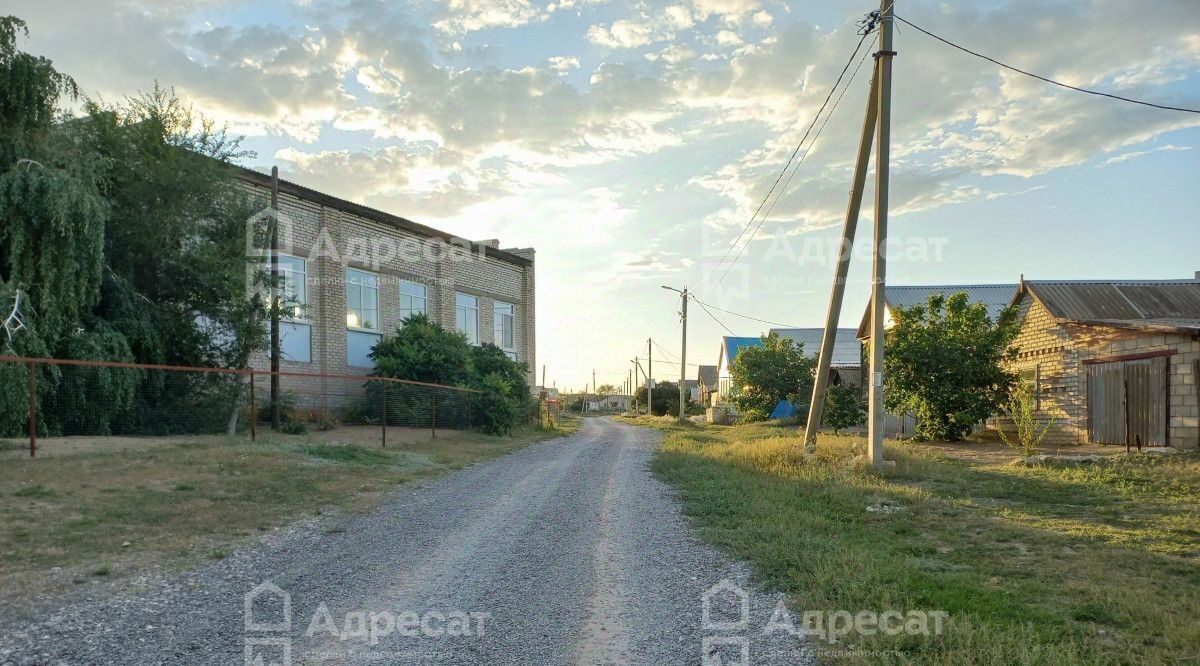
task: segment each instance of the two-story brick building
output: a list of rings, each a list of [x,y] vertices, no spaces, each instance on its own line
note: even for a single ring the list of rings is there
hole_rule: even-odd
[[[501,249],[497,240],[472,241],[396,216],[279,179],[278,188],[280,271],[285,277],[284,295],[290,313],[281,323],[281,370],[333,374],[367,374],[374,367],[368,353],[383,336],[394,332],[407,316],[420,311],[447,329],[462,331],[474,344],[493,343],[528,368],[531,385],[535,363],[535,276],[533,248]],[[243,183],[255,195],[269,201],[272,177],[245,168],[241,174]],[[251,360],[255,368],[268,368],[270,357],[264,352]]]

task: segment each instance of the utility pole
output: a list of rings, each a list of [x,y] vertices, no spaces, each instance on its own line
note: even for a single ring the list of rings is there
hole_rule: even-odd
[[[542,390],[545,392],[547,388],[545,383],[546,371],[546,366],[547,365],[543,364],[542,373]]]
[[[649,416],[653,415],[652,408],[652,393],[654,386],[652,367],[652,337],[648,341],[648,354],[646,374],[647,383],[646,394],[647,398],[646,413]]]
[[[631,405],[634,396],[636,395],[636,384],[638,380],[639,374],[641,371],[639,358],[635,357],[632,361],[634,367],[632,372],[633,380],[630,393],[631,399]],[[633,410],[635,415],[639,413],[636,408]],[[646,373],[642,373],[643,376]]]
[[[596,373],[594,368],[593,371],[593,380],[592,384],[593,390],[597,392],[598,395],[598,385],[596,382]]]
[[[869,419],[868,456],[872,466],[878,468],[883,462],[884,419],[883,404],[884,336],[884,294],[886,282],[886,253],[890,144],[890,118],[892,58],[896,53],[893,49],[893,32],[894,0],[881,0],[879,50],[876,54],[879,102],[876,148],[876,179],[874,212],[875,218],[872,306],[872,329],[870,355]]]
[[[685,287],[682,291],[662,284],[662,288],[679,293],[681,297],[682,306],[680,314],[682,335],[681,348],[679,395],[679,410],[678,419],[683,420],[686,416],[686,392],[685,385],[687,369],[686,358],[687,336],[687,323],[688,289]]]
[[[270,385],[272,430],[279,431],[281,424],[280,387],[280,358],[281,354],[280,321],[278,233],[279,220],[278,205],[278,167],[273,165],[271,173],[271,206],[272,210],[270,270],[271,278],[270,347],[270,364],[271,372]]]
[[[846,280],[852,256],[857,225],[865,186],[865,182],[878,112],[878,76],[873,76],[871,83],[855,166],[854,178],[849,202],[847,208],[842,239],[825,325],[822,343],[817,365],[804,439],[805,450],[809,453],[814,452],[817,434],[821,424],[837,327],[841,312]]]

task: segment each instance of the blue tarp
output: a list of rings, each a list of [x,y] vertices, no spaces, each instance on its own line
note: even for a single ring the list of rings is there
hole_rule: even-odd
[[[785,399],[778,402],[769,416],[770,419],[785,419],[795,416],[797,411],[795,406],[787,400]]]

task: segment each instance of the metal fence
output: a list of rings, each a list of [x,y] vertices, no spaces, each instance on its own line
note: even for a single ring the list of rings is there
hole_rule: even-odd
[[[464,429],[472,426],[478,390],[373,376],[145,364],[83,360],[36,358],[0,355],[0,436],[8,450],[27,444],[30,457],[36,455],[40,447],[76,451],[196,440],[207,437],[239,437],[254,440],[273,430],[280,435],[302,435],[327,443],[388,446],[417,438],[435,438],[439,429]],[[271,401],[271,381],[279,382],[278,406]]]

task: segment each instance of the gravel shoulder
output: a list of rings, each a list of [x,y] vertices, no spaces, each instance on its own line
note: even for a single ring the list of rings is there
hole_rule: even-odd
[[[763,632],[782,597],[755,589],[746,570],[693,537],[669,489],[651,475],[647,465],[662,435],[605,419],[588,419],[576,435],[529,446],[511,455],[402,490],[370,514],[302,524],[190,573],[137,581],[107,598],[67,605],[48,615],[9,623],[0,639],[0,664],[229,664],[260,656],[268,663],[318,664],[688,664],[736,662],[745,648],[752,664],[811,664],[812,651],[785,632]],[[704,594],[716,587],[705,625]],[[258,588],[248,615],[246,594]],[[738,589],[748,596],[743,615]]]

